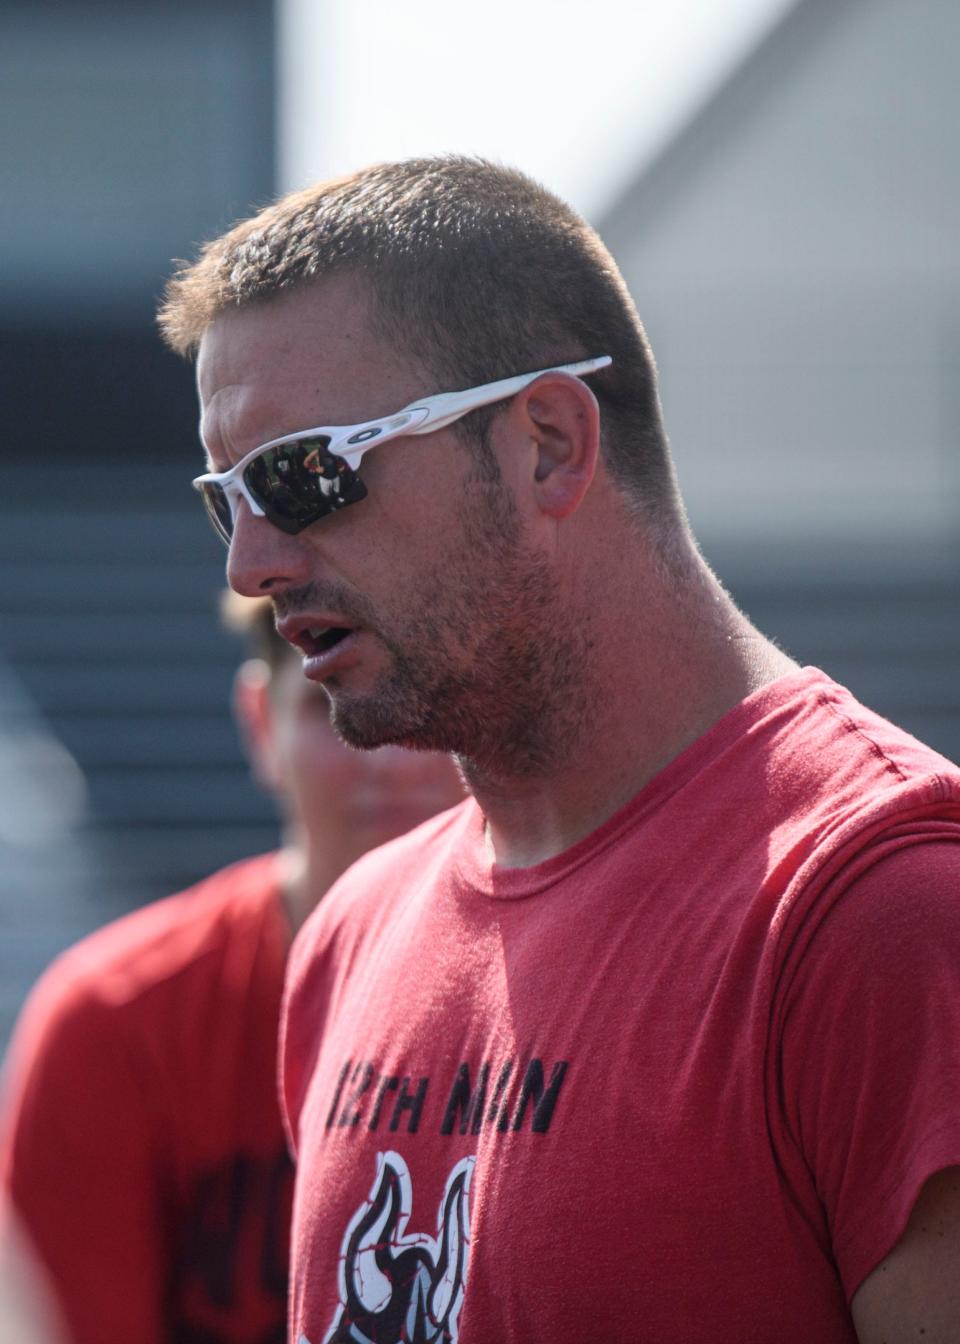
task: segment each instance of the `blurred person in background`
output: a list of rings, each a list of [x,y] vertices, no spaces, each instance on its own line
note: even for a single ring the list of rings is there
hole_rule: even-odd
[[[303,651],[306,675],[329,691],[336,730],[361,748],[393,743],[455,752],[475,798],[358,862],[310,917],[291,958],[281,1051],[284,1105],[297,1153],[290,1336],[300,1344],[555,1344],[559,1340],[655,1344],[868,1344],[960,1340],[960,781],[958,768],[867,709],[817,668],[802,668],[752,626],[708,568],[688,527],[662,422],[652,352],[614,261],[594,232],[564,203],[516,171],[456,156],[382,164],[284,198],[213,242],[172,281],[160,319],[174,349],[196,354],[207,472],[195,482],[228,549],[228,579],[240,593],[272,598],[280,632]]]
[[[2,1170],[9,1198],[55,1287],[74,1344],[188,1344],[279,1344],[284,1340],[292,1169],[282,1128],[276,1086],[276,1038],[285,963],[293,934],[339,874],[362,853],[462,799],[464,791],[448,756],[391,749],[370,754],[344,747],[330,725],[328,696],[302,675],[299,656],[276,634],[269,602],[248,602],[231,594],[225,605],[226,622],[246,632],[257,656],[242,664],[235,679],[235,710],[257,779],[276,797],[285,823],[282,851],[238,862],[189,890],[111,923],[61,956],[39,982],[21,1016],[7,1063]]]
[[[58,1304],[42,1267],[38,1262],[9,1199],[0,1191],[0,1344],[68,1344],[60,1316]]]

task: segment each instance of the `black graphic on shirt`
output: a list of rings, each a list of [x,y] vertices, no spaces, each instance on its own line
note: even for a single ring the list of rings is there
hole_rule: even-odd
[[[341,1068],[325,1120],[326,1130],[388,1130],[416,1134],[422,1124],[441,1134],[478,1134],[485,1128],[499,1133],[516,1132],[528,1127],[532,1133],[545,1134],[549,1130],[569,1065],[565,1059],[554,1063],[547,1074],[543,1060],[535,1056],[525,1062],[507,1058],[495,1070],[489,1061],[473,1068],[464,1060],[443,1092],[431,1091],[431,1077],[383,1073],[374,1061],[348,1059]]]
[[[458,1320],[466,1284],[469,1253],[469,1188],[475,1158],[463,1158],[451,1170],[438,1208],[436,1236],[405,1233],[412,1207],[412,1181],[404,1159],[395,1152],[378,1153],[376,1176],[369,1195],[348,1224],[341,1246],[338,1280],[340,1304],[322,1344],[455,1344],[459,1336]]]
[[[513,1071],[513,1061],[509,1060],[502,1067],[495,1083],[490,1104],[486,1105],[490,1073],[489,1063],[481,1067],[476,1083],[472,1089],[469,1067],[466,1063],[461,1064],[452,1086],[440,1128],[442,1134],[452,1133],[456,1123],[460,1134],[480,1132],[484,1123],[491,1125],[495,1122],[498,1132],[522,1130],[529,1106],[531,1113],[531,1130],[536,1133],[547,1133],[568,1065],[566,1061],[560,1061],[553,1067],[549,1083],[546,1082],[542,1061],[536,1058],[531,1060],[524,1071],[512,1111],[509,1096],[509,1085]]]
[[[286,1336],[286,1297],[293,1168],[285,1149],[270,1158],[239,1154],[199,1178],[186,1204],[170,1216],[176,1225],[177,1248],[167,1287],[171,1336],[181,1344],[220,1344],[241,1339],[254,1344],[282,1344]]]

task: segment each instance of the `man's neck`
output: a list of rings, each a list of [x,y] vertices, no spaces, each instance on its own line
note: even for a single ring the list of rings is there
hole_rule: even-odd
[[[285,835],[285,843],[282,855],[281,895],[292,937],[296,934],[309,915],[343,871],[345,864],[333,862],[316,846],[311,846],[307,838],[295,833]]]
[[[579,739],[569,744],[560,765],[536,777],[503,777],[466,759],[460,766],[485,815],[492,858],[502,866],[525,867],[547,860],[587,836],[629,801],[666,766],[748,695],[796,668],[796,664],[750,626],[707,569],[699,563],[684,590],[647,594],[633,610],[613,611],[593,663],[574,690],[589,707]]]

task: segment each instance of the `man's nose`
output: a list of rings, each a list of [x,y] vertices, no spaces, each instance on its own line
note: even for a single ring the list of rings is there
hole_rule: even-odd
[[[288,587],[304,583],[309,577],[309,549],[301,535],[289,536],[264,518],[253,515],[245,501],[241,500],[237,509],[227,562],[227,580],[231,588],[242,595],[250,597],[274,596]]]

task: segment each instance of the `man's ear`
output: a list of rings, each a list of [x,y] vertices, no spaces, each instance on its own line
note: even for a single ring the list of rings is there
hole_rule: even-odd
[[[270,685],[271,673],[269,665],[263,659],[248,659],[238,668],[233,681],[232,705],[235,718],[253,774],[262,787],[274,793],[280,785],[274,749],[274,724],[273,709],[270,699]]]
[[[582,501],[596,473],[600,450],[599,410],[595,396],[582,380],[569,374],[552,373],[541,376],[522,395],[521,411],[527,418],[526,432],[533,440],[536,447],[534,486],[539,507],[547,515],[560,519],[571,515]]]

